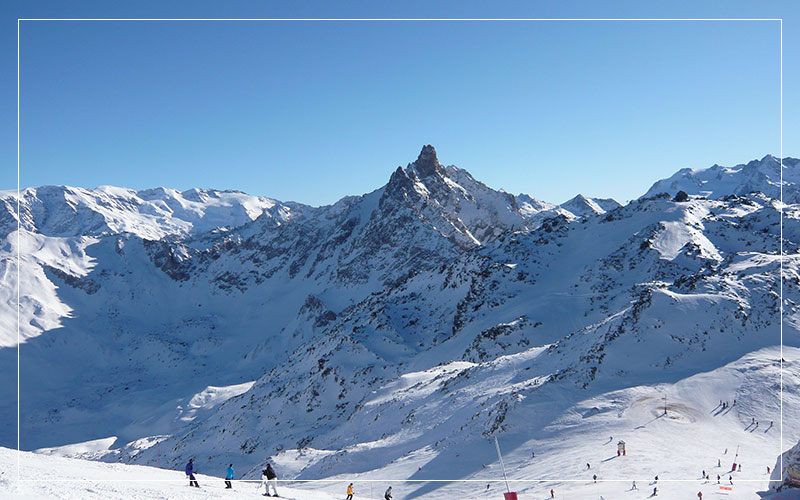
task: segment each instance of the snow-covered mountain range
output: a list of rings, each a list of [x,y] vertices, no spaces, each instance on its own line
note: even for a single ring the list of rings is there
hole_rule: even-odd
[[[319,208],[238,193],[204,190],[43,187],[0,193],[0,268],[6,285],[0,292],[0,376],[14,381],[17,356],[17,284],[20,290],[21,447],[26,450],[177,468],[190,456],[201,457],[208,468],[222,468],[233,460],[251,478],[268,456],[293,478],[481,479],[499,474],[490,437],[496,435],[509,454],[510,475],[519,479],[561,474],[562,479],[583,477],[585,461],[600,462],[608,452],[587,446],[597,430],[664,450],[642,451],[634,470],[612,461],[608,475],[685,473],[662,462],[669,454],[703,445],[693,469],[715,459],[733,431],[750,462],[772,466],[778,454],[800,438],[798,429],[784,427],[785,443],[779,443],[777,430],[741,431],[751,419],[779,424],[780,343],[783,339],[783,422],[800,417],[800,362],[798,245],[800,241],[800,166],[797,159],[767,157],[744,165],[680,171],[628,204],[579,195],[560,206],[488,187],[458,167],[441,165],[433,147],[425,146],[415,162],[396,169],[384,187]],[[468,498],[464,483],[415,483],[406,497]],[[0,404],[0,446],[16,447],[16,406]],[[16,386],[0,387],[2,401],[16,402]],[[657,418],[665,395],[669,421]],[[723,412],[717,400],[738,401]],[[690,195],[687,201],[674,201],[678,190]],[[782,213],[784,258],[780,258]],[[551,457],[546,465],[530,455]]]

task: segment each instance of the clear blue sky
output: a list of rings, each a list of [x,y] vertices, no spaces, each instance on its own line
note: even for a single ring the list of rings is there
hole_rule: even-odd
[[[775,22],[47,22],[21,22],[21,186],[61,184],[89,187],[108,184],[137,188],[156,187],[237,189],[253,194],[317,205],[331,203],[345,195],[366,193],[384,184],[395,167],[414,160],[422,144],[433,143],[443,163],[458,165],[492,187],[560,203],[579,193],[624,201],[641,195],[655,181],[681,168],[740,163],[779,152],[779,24]],[[691,9],[644,8],[640,3],[573,3],[567,8],[506,1],[492,5],[470,2],[303,4],[252,2],[141,3],[5,4],[3,46],[11,48],[16,40],[16,17],[707,17],[784,17],[784,156],[797,155],[798,12],[788,3],[698,4]],[[16,138],[16,53],[7,53],[2,60],[11,71],[2,73],[4,130]],[[9,168],[1,189],[16,187],[16,141],[3,141],[2,160]]]

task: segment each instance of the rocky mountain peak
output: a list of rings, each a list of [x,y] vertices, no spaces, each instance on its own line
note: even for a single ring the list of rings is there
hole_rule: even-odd
[[[416,161],[412,165],[420,177],[427,177],[432,175],[437,172],[437,170],[441,171],[443,168],[439,162],[435,148],[431,145],[424,145]]]

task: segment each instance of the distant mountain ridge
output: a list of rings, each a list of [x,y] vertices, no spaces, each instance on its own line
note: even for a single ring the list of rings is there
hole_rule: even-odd
[[[643,196],[648,197],[664,192],[674,196],[679,190],[691,195],[704,196],[715,199],[730,195],[743,195],[760,192],[773,199],[779,199],[781,192],[781,160],[771,155],[766,155],[760,160],[756,160],[730,167],[715,165],[709,168],[697,170],[686,168],[680,170],[670,177],[656,182]],[[783,160],[783,200],[788,203],[797,203],[800,183],[800,160],[786,156]]]
[[[127,232],[151,239],[159,239],[169,235],[185,236],[244,224],[264,215],[282,223],[300,215],[304,207],[295,203],[284,204],[267,198],[251,196],[241,192],[193,189],[182,192],[166,188],[156,188],[137,191],[110,186],[101,186],[94,190],[64,186],[45,186],[37,188],[27,188],[21,191],[21,223],[25,229],[50,236],[65,236],[115,234]],[[0,214],[0,226],[5,234],[16,229],[16,192],[0,191],[4,210]]]

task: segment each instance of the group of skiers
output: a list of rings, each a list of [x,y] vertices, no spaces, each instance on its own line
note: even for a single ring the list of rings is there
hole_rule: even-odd
[[[262,486],[266,489],[262,496],[270,496],[279,497],[277,490],[277,476],[271,464],[267,463],[265,468],[262,471],[262,481],[258,488]],[[194,475],[196,471],[194,465],[194,459],[191,457],[185,467],[185,473],[189,481],[189,487],[200,487]],[[232,481],[235,476],[235,471],[231,463],[226,471],[224,483],[226,484],[225,489],[232,489]],[[350,482],[346,491],[347,495],[346,500],[352,500],[354,493],[354,484]],[[384,494],[384,500],[392,500],[392,488],[390,485]],[[273,491],[270,495],[270,487]],[[554,494],[551,489],[551,496]]]
[[[265,468],[262,471],[262,481],[258,488],[262,486],[266,489],[262,496],[271,496],[278,497],[277,486],[277,476],[271,464],[267,463]],[[196,471],[194,467],[194,460],[192,457],[185,466],[185,471],[186,475],[189,480],[189,487],[200,487],[194,475]],[[226,471],[225,480],[226,489],[232,489],[232,481],[235,476],[235,471],[231,463]],[[347,487],[346,492],[346,500],[353,500],[354,490],[354,484],[350,483]],[[390,485],[384,494],[384,500],[392,500],[392,488]],[[711,476],[704,470],[701,473],[704,480],[709,481]],[[731,472],[737,471],[741,472],[741,464],[734,464]],[[658,490],[656,486],[653,490],[652,496],[658,496]],[[637,490],[636,482],[633,480],[631,490]],[[654,482],[650,485],[657,485],[659,478],[656,474]],[[555,493],[553,489],[550,490],[550,498],[555,498]],[[596,484],[598,478],[596,474],[591,477]],[[717,484],[719,484],[722,478],[718,473],[717,478]],[[586,469],[591,471],[591,465],[587,462]],[[729,476],[728,481],[733,485],[732,476]],[[702,492],[698,492],[698,498],[702,499]],[[721,461],[719,458],[717,467],[721,467]],[[767,466],[767,473],[770,474],[770,468]],[[725,402],[720,402],[721,405],[726,405]],[[727,447],[723,454],[727,454]],[[270,486],[272,490],[272,494],[270,494]]]
[[[350,483],[346,489],[347,495],[346,500],[352,500],[354,493],[354,484]],[[384,500],[392,500],[393,496],[392,495],[392,486],[389,486],[384,494]]]
[[[259,486],[264,486],[265,490],[264,496],[271,496],[278,497],[277,486],[277,475],[271,465],[268,462],[266,466],[262,471],[262,482]],[[185,473],[189,481],[189,487],[200,487],[194,475],[196,471],[194,465],[194,459],[191,457],[185,467]],[[232,489],[232,481],[235,476],[235,471],[232,464],[230,464],[226,471],[224,483],[225,483],[225,489]],[[273,493],[269,493],[271,486]]]

